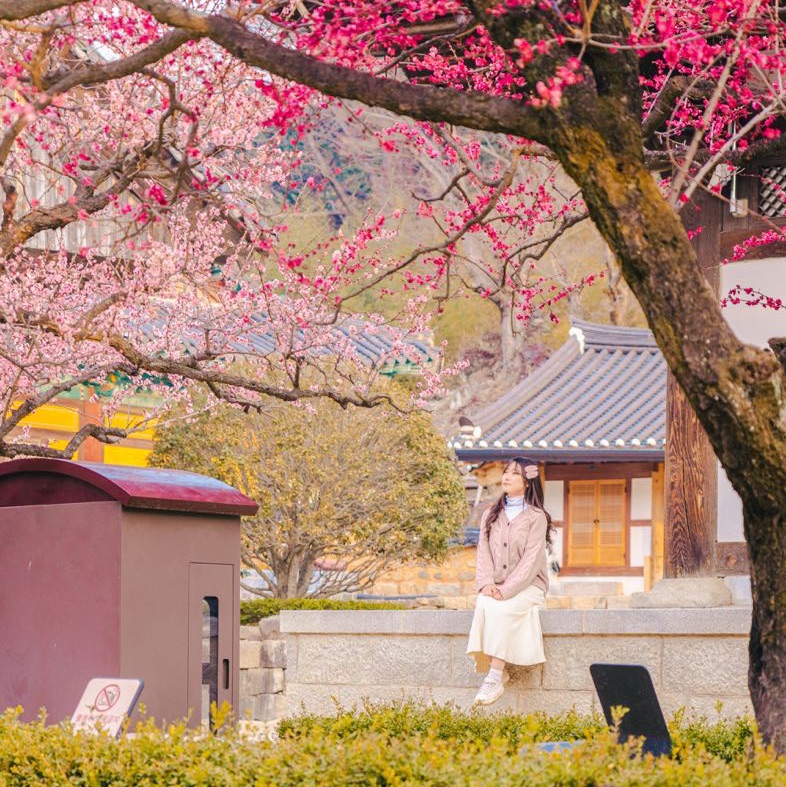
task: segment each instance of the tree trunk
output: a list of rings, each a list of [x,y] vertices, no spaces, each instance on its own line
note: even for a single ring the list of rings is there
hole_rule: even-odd
[[[502,373],[508,376],[512,383],[518,382],[522,366],[522,349],[515,328],[515,319],[513,307],[509,300],[502,300],[498,304],[500,311],[501,362]]]
[[[750,640],[749,686],[756,718],[765,741],[773,744],[779,753],[786,753],[786,535],[781,527],[786,510],[786,378],[774,354],[740,343],[723,318],[717,297],[699,269],[695,251],[676,212],[666,203],[641,157],[641,142],[634,117],[626,124],[624,106],[606,107],[583,125],[571,120],[562,130],[564,146],[555,151],[569,174],[580,184],[592,219],[616,255],[625,278],[639,302],[668,365],[686,395],[744,507],[753,594],[753,621]],[[616,135],[608,123],[614,117]]]
[[[784,525],[784,513],[786,506],[786,500],[776,513],[753,512],[747,505],[744,511],[745,532],[749,547],[753,604],[749,649],[748,683],[758,725],[765,741],[772,744],[779,753],[786,753],[786,529]]]

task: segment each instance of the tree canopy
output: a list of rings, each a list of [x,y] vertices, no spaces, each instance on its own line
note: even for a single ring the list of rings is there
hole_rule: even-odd
[[[307,407],[280,405],[263,414],[243,412],[227,406],[204,411],[193,420],[172,422],[157,433],[150,464],[204,473],[234,485],[261,505],[257,516],[243,518],[243,562],[260,573],[264,584],[248,587],[265,596],[286,597],[326,596],[367,589],[382,570],[416,559],[441,560],[460,533],[468,512],[465,490],[444,442],[423,413],[398,415],[387,410],[342,409],[321,400]]]

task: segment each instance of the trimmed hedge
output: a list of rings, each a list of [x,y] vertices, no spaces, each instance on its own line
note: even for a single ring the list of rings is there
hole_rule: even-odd
[[[538,714],[521,718],[509,713],[498,714],[462,713],[454,708],[405,704],[365,707],[352,711],[341,709],[332,717],[301,716],[282,724],[280,742],[243,742],[232,728],[223,727],[217,735],[194,734],[179,724],[161,732],[151,720],[138,726],[134,736],[115,739],[72,732],[65,726],[45,727],[42,723],[22,724],[13,710],[0,716],[0,784],[4,787],[73,787],[165,787],[269,787],[335,787],[352,784],[379,787],[481,787],[624,786],[661,787],[737,787],[741,785],[781,785],[786,783],[786,761],[763,748],[749,722],[674,722],[675,756],[671,758],[632,757],[635,746],[620,746],[598,718],[568,714],[550,719]],[[553,733],[569,737],[587,736],[582,746],[561,753],[547,754],[521,747]],[[712,740],[730,759],[712,753],[705,743]]]
[[[283,599],[275,598],[261,598],[240,601],[240,625],[253,625],[263,618],[277,615],[282,609],[303,610],[356,610],[407,609],[404,605],[397,604],[390,602],[374,602],[347,600],[343,601],[328,599],[296,598]]]
[[[384,733],[391,741],[418,736],[429,736],[462,744],[466,742],[490,743],[495,740],[506,740],[511,754],[527,744],[549,741],[591,740],[605,737],[609,731],[601,714],[584,715],[571,711],[555,716],[537,712],[524,716],[508,711],[490,714],[480,711],[463,711],[453,705],[427,705],[413,701],[377,704],[371,702],[349,709],[337,708],[335,715],[327,716],[308,714],[283,719],[279,724],[280,735],[304,740],[314,735],[330,735],[345,739],[354,739],[370,733]],[[720,719],[712,723],[704,717],[686,720],[682,710],[670,720],[669,727],[673,745],[672,759],[680,759],[697,750],[705,751],[713,757],[729,762],[747,755],[754,742],[755,734],[753,720],[746,716],[732,720]]]

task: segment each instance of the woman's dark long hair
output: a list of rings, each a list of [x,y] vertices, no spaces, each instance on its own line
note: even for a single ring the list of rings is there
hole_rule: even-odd
[[[533,478],[526,478],[525,466],[537,466],[537,463],[526,457],[515,457],[505,463],[504,473],[512,464],[516,464],[525,482],[524,497],[524,502],[528,505],[541,511],[545,514],[547,522],[546,545],[550,547],[552,543],[552,536],[555,531],[551,516],[544,507],[544,495],[542,483],[539,474]],[[485,525],[487,538],[489,536],[492,524],[498,520],[499,516],[504,509],[506,495],[504,491],[489,510]]]

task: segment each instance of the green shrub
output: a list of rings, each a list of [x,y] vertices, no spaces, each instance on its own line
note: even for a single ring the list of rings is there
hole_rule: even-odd
[[[263,618],[277,615],[282,609],[303,610],[359,610],[403,609],[408,608],[403,605],[390,602],[346,601],[327,599],[295,598],[284,599],[276,598],[261,598],[240,601],[240,625],[253,625]]]
[[[702,748],[712,755],[728,762],[745,756],[753,745],[755,734],[755,724],[750,717],[740,717],[730,720],[720,718],[712,724],[706,717],[685,720],[683,711],[679,711],[672,720],[669,726],[673,744],[673,756],[677,758],[690,755],[695,750]]]
[[[222,727],[220,735],[189,732],[182,724],[159,730],[151,720],[137,726],[134,735],[114,739],[74,732],[64,725],[47,727],[41,722],[26,724],[18,722],[18,710],[0,714],[0,786],[5,787],[195,787],[337,787],[345,785],[367,785],[375,787],[523,787],[702,787],[775,786],[786,783],[786,761],[762,747],[749,723],[693,721],[685,724],[680,716],[673,721],[681,756],[670,758],[632,757],[635,746],[620,746],[597,717],[570,713],[549,719],[540,713],[521,718],[509,712],[489,715],[461,712],[454,708],[407,703],[364,706],[353,712],[341,709],[331,717],[303,716],[281,723],[282,739],[277,743],[243,741],[232,727]],[[526,743],[553,737],[584,737],[586,742],[566,752],[548,754],[526,747]],[[723,753],[714,755],[707,742]]]
[[[594,737],[607,729],[601,716],[582,716],[572,711],[552,718],[541,712],[523,716],[510,711],[493,714],[476,711],[465,712],[453,705],[425,705],[412,700],[398,703],[376,704],[371,702],[349,709],[337,708],[336,714],[331,716],[306,714],[282,720],[278,728],[282,736],[304,739],[315,734],[337,736],[343,738],[356,738],[371,733],[381,734],[392,740],[416,736],[430,736],[440,740],[451,740],[455,742],[476,742],[489,744],[494,740],[506,741],[511,752],[517,751],[524,744],[540,741],[557,740],[572,740]]]

